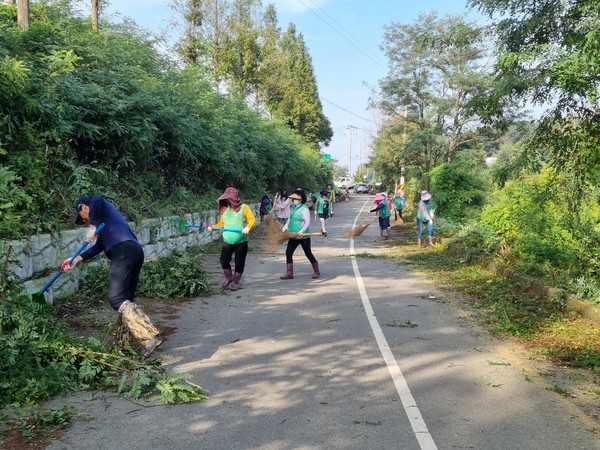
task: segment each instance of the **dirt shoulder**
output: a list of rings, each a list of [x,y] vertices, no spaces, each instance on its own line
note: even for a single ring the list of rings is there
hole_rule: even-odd
[[[577,417],[590,429],[600,434],[600,373],[593,370],[560,365],[544,356],[540,350],[531,340],[515,337],[505,332],[500,333],[495,330],[489,313],[476,307],[477,302],[462,293],[456,291],[453,285],[441,282],[443,274],[430,271],[424,272],[408,264],[407,269],[416,271],[429,278],[442,290],[446,293],[444,301],[448,302],[459,312],[461,316],[475,324],[489,334],[506,355],[511,364],[520,367],[525,378],[554,394],[555,400]],[[425,246],[419,249],[417,245],[416,232],[412,224],[403,224],[398,221],[392,226],[391,237],[389,241],[375,244],[379,253],[396,258],[401,262],[407,258],[420,252],[439,251]],[[584,320],[573,317],[572,321],[582,321],[582,326],[595,326]]]

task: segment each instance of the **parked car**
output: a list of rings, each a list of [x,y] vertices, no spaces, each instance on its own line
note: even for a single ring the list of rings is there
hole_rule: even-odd
[[[344,190],[349,189],[353,189],[355,185],[355,184],[350,177],[340,177],[334,184],[339,188]]]
[[[354,188],[354,192],[357,194],[362,193],[369,193],[370,189],[369,185],[368,185],[365,183],[359,182],[361,183],[357,183]]]

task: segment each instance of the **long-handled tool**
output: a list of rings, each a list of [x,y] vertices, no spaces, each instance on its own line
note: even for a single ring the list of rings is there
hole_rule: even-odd
[[[233,229],[229,228],[212,228],[212,231],[226,231],[231,232],[242,233],[242,230]],[[200,225],[198,225],[186,224],[186,227],[191,228],[206,229],[206,226]]]
[[[351,239],[358,236],[363,232],[365,231],[367,227],[379,219],[377,217],[370,222],[366,224],[357,225],[354,229],[346,233],[346,238]]]
[[[63,273],[62,266],[58,271],[44,286],[39,292],[32,294],[32,300],[37,303],[45,305],[47,303],[45,298],[44,293],[60,276]],[[75,259],[76,257],[80,255],[83,251],[90,243],[86,240],[72,256],[69,261],[71,264]],[[103,222],[96,230],[96,235],[104,228],[105,224]]]

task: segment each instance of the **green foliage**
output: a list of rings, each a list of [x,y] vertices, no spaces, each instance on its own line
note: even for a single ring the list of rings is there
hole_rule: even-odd
[[[597,244],[600,238],[599,230],[600,210],[593,190],[589,189],[582,195],[588,199],[579,207],[572,208],[574,194],[568,179],[553,176],[549,171],[544,171],[539,174],[525,175],[517,180],[507,182],[504,188],[495,193],[491,202],[482,212],[482,223],[492,226],[500,238],[504,249],[504,255],[521,270],[532,275],[553,277],[555,282],[581,274],[595,274],[599,273]]]
[[[46,307],[33,302],[21,283],[7,272],[9,258],[5,258],[0,285],[0,405],[15,404],[32,404],[72,389],[105,388],[117,387],[122,394],[134,398],[158,396],[168,402],[201,400],[207,395],[200,387],[178,386],[179,380],[165,374],[158,361],[140,361],[138,356],[117,349],[107,350],[97,339],[89,338],[85,340],[77,339],[70,334],[65,321]],[[161,396],[166,386],[178,393],[174,398],[172,391]]]
[[[161,299],[183,297],[195,297],[208,294],[212,292],[206,273],[203,269],[203,261],[201,250],[197,248],[188,248],[184,251],[177,251],[168,256],[162,257],[155,260],[146,262],[140,276],[138,295],[145,297]]]
[[[206,390],[188,382],[185,380],[192,378],[192,374],[176,374],[167,376],[162,379],[156,384],[156,388],[160,393],[152,399],[159,400],[165,404],[188,403],[209,398]]]
[[[450,243],[448,249],[450,252],[455,253],[463,257],[468,261],[480,260],[492,257],[498,254],[501,247],[500,240],[492,227],[480,224],[476,222],[471,222],[462,227],[459,232],[455,234]]]
[[[0,238],[11,238],[43,231],[56,231],[72,221],[72,203],[82,195],[97,193],[112,199],[131,220],[185,212],[211,204],[219,191],[234,183],[247,201],[258,200],[264,192],[298,184],[315,189],[330,177],[330,168],[323,164],[317,148],[291,129],[287,122],[267,120],[240,98],[215,92],[206,69],[197,65],[181,68],[154,49],[154,39],[133,24],[117,25],[105,23],[100,33],[91,32],[88,21],[80,18],[69,2],[36,2],[32,12],[32,25],[26,33],[15,27],[13,13],[0,15],[0,201]]]
[[[448,238],[454,236],[462,227],[460,223],[454,222],[443,217],[436,217],[434,223],[435,234],[436,236]]]
[[[590,300],[596,304],[600,306],[600,286],[597,281],[589,278],[583,277],[579,277],[569,281],[568,287],[570,292],[577,297],[581,298],[585,298]]]
[[[585,182],[600,183],[600,154],[597,150],[600,131],[598,85],[600,78],[597,68],[600,60],[600,11],[595,1],[585,0],[568,2],[561,0],[548,0],[541,4],[534,0],[469,0],[470,5],[477,7],[495,21],[493,25],[499,51],[499,57],[496,67],[496,76],[501,82],[496,84],[494,97],[498,99],[498,108],[493,108],[500,119],[504,114],[503,105],[516,99],[524,102],[532,102],[547,109],[530,145],[531,150],[549,153],[551,165],[561,171],[565,171]]]
[[[21,405],[17,403],[12,405],[7,409],[9,413],[5,419],[10,427],[19,431],[26,441],[30,441],[39,435],[51,435],[56,431],[67,426],[72,416],[72,412],[70,406],[64,406],[61,408],[44,408],[39,406],[25,405]]]
[[[445,217],[455,221],[461,221],[478,215],[485,202],[486,195],[490,189],[490,184],[485,167],[484,154],[481,150],[468,150],[458,153],[452,163],[441,164],[431,171],[431,179],[430,190],[436,205],[436,215]]]

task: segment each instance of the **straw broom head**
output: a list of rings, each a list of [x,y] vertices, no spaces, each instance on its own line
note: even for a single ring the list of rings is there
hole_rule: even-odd
[[[273,253],[274,249],[289,239],[289,233],[281,231],[282,226],[280,222],[274,218],[270,213],[269,215],[265,216],[263,224],[268,244],[268,251]]]
[[[378,219],[374,219],[374,220],[366,224],[357,225],[353,230],[349,231],[346,235],[347,238],[350,239],[358,236],[364,232],[368,226],[375,222]]]

